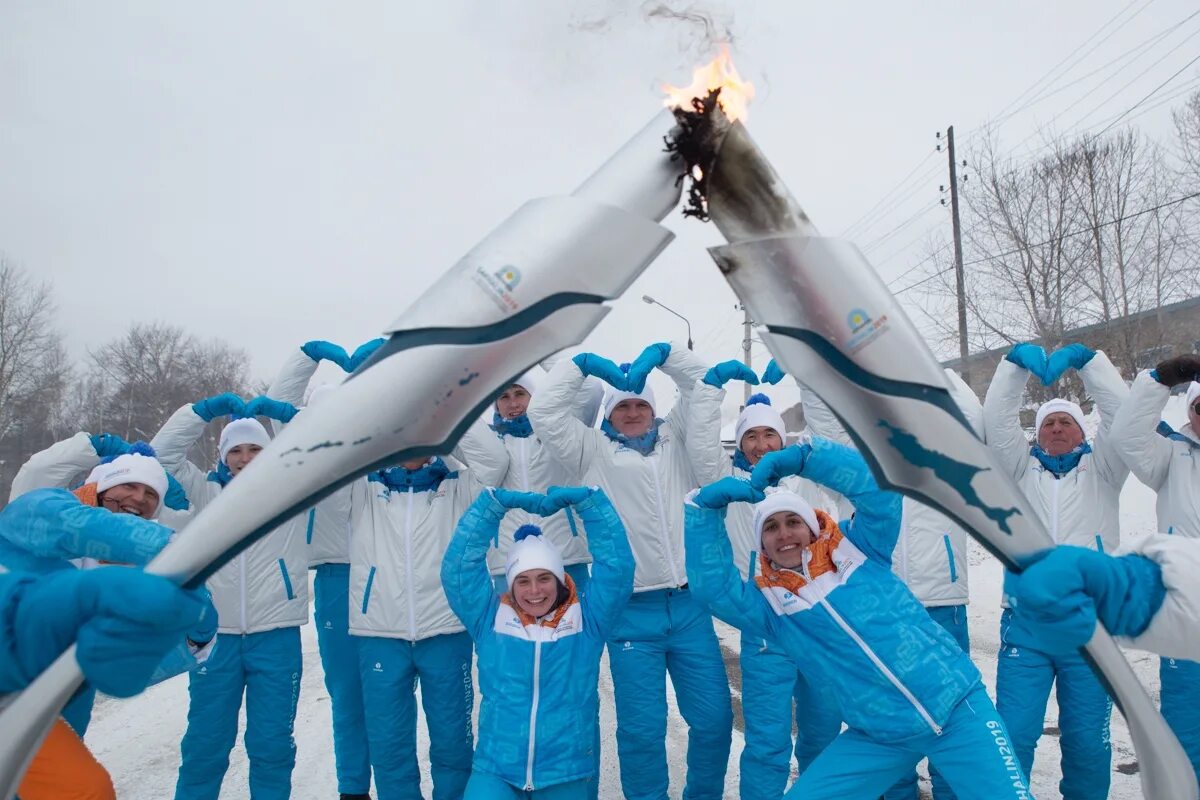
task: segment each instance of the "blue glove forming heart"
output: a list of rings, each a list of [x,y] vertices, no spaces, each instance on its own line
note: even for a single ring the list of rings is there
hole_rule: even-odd
[[[583,486],[551,486],[547,489],[546,496],[549,501],[561,508],[582,502],[592,495],[594,491],[592,488]]]
[[[103,433],[90,436],[91,444],[95,450],[97,455],[102,458],[121,455],[129,452],[130,444],[118,435]]]
[[[1054,383],[1069,369],[1082,369],[1096,355],[1094,351],[1079,343],[1074,343],[1060,348],[1049,356],[1041,378],[1043,383],[1048,386]]]
[[[311,340],[300,347],[303,353],[315,361],[327,360],[348,371],[351,358],[342,346],[323,340]]]
[[[554,503],[544,495],[532,492],[521,492],[499,488],[491,490],[497,502],[509,509],[521,509],[533,514],[541,516],[549,516],[560,510],[562,506]]]
[[[670,344],[665,343],[657,343],[647,346],[642,352],[632,363],[628,371],[625,390],[630,392],[639,393],[644,390],[646,379],[653,370],[665,363],[671,352]]]
[[[754,487],[748,480],[727,476],[700,489],[692,498],[692,502],[699,507],[711,509],[721,509],[734,502],[756,503],[762,501],[765,496],[762,490]]]
[[[769,486],[776,486],[782,477],[801,474],[808,456],[812,449],[808,443],[793,445],[765,454],[754,467],[749,482],[757,489],[762,490]]]
[[[756,385],[760,382],[758,376],[747,366],[739,360],[727,360],[716,365],[709,369],[704,378],[704,383],[721,389],[728,382],[732,380],[741,380],[752,385]]]
[[[1047,356],[1043,347],[1030,343],[1020,343],[1013,346],[1005,358],[1012,363],[1027,370],[1040,379],[1044,379],[1047,363]]]
[[[245,403],[241,397],[231,392],[225,392],[199,401],[192,406],[193,411],[206,422],[210,422],[217,417],[224,416],[240,417],[245,416]]]
[[[196,593],[186,592],[164,578],[126,567],[104,567],[88,570],[63,570],[39,577],[26,587],[11,622],[16,639],[21,643],[15,667],[27,684],[74,641],[78,644],[76,658],[85,676],[101,691],[120,698],[135,695],[146,686],[163,656],[197,626],[205,613],[205,603]]]
[[[262,416],[287,424],[298,413],[298,409],[290,403],[274,399],[264,395],[254,398],[246,404],[244,415],[250,417]]]
[[[786,374],[784,370],[779,366],[776,360],[772,358],[762,376],[762,381],[768,384],[775,385],[782,381]]]
[[[347,372],[354,372],[364,363],[368,360],[371,355],[383,345],[386,340],[383,338],[376,338],[366,342],[359,346],[349,358],[349,362],[347,368]]]
[[[1112,557],[1087,548],[1060,545],[1019,575],[1009,577],[1006,586],[1016,619],[1048,653],[1069,653],[1084,645],[1093,635],[1098,618],[1113,635],[1135,636],[1143,632],[1163,601],[1165,593],[1159,565],[1138,555]]]
[[[627,390],[627,378],[625,374],[615,363],[608,359],[593,353],[582,353],[575,356],[572,360],[585,376],[593,376],[600,379],[619,390]]]

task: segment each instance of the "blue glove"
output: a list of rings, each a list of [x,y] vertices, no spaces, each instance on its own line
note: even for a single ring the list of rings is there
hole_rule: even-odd
[[[118,435],[103,433],[90,436],[91,443],[96,452],[96,454],[102,458],[121,455],[129,452],[130,444]]]
[[[347,367],[348,372],[356,371],[377,349],[383,345],[386,340],[383,338],[375,338],[359,346],[349,358],[349,363]]]
[[[301,346],[302,352],[314,361],[327,360],[348,371],[351,357],[347,354],[344,348],[325,340],[312,340]]]
[[[593,353],[582,353],[575,356],[572,360],[584,376],[595,376],[619,390],[627,390],[627,378],[625,374],[615,363],[608,359]]]
[[[657,343],[647,346],[642,352],[632,363],[628,371],[625,390],[630,392],[639,393],[643,391],[647,379],[651,371],[665,363],[671,352],[670,344],[665,343]]]
[[[245,405],[244,416],[253,417],[261,416],[276,420],[283,423],[289,423],[299,410],[292,404],[263,395],[254,398]]]
[[[729,380],[740,380],[756,386],[759,382],[758,376],[747,366],[739,360],[727,360],[716,365],[709,369],[704,378],[704,383],[721,389]]]
[[[1048,357],[1042,378],[1044,385],[1050,385],[1057,381],[1068,369],[1081,369],[1096,355],[1094,351],[1079,343],[1075,343],[1060,348]]]
[[[1047,363],[1047,357],[1043,347],[1029,343],[1020,343],[1013,346],[1005,358],[1012,363],[1027,370],[1036,376],[1044,380]]]
[[[762,501],[765,496],[762,490],[754,487],[748,480],[728,476],[701,488],[697,494],[692,498],[692,502],[701,508],[714,509],[724,508],[731,503],[736,502],[756,503]]]
[[[784,370],[779,366],[776,360],[772,358],[762,376],[762,381],[768,384],[775,385],[782,381],[786,374]]]
[[[491,490],[497,502],[509,509],[522,509],[532,514],[543,516],[549,516],[557,512],[561,507],[554,504],[544,495],[532,492],[521,492],[499,488]]]
[[[9,617],[17,644],[16,663],[4,670],[15,669],[19,679],[30,682],[74,641],[78,643],[77,660],[86,678],[103,692],[120,698],[135,695],[145,687],[165,654],[182,641],[187,632],[197,626],[204,614],[204,602],[194,593],[184,591],[166,579],[126,567],[103,567],[90,570],[63,570],[39,577],[24,586]]]
[[[810,444],[802,443],[789,446],[777,451],[766,453],[754,467],[749,482],[757,489],[762,490],[769,486],[776,486],[782,477],[801,474],[807,459],[812,450]]]
[[[218,614],[212,602],[210,593],[203,586],[195,592],[203,602],[204,606],[201,618],[186,635],[188,640],[193,644],[203,646],[212,640],[218,632]]]
[[[224,416],[238,417],[245,416],[245,403],[241,397],[231,392],[225,392],[199,401],[192,406],[193,411],[206,422],[210,422],[217,417]]]
[[[580,503],[592,496],[594,489],[584,486],[550,486],[546,492],[546,499],[560,508]]]
[[[1046,653],[1070,653],[1085,644],[1092,637],[1098,618],[1110,633],[1121,636],[1135,636],[1143,632],[1163,602],[1165,591],[1159,565],[1141,556],[1112,557],[1087,548],[1060,545],[1021,573],[1008,579],[1007,588],[1013,611],[1021,625],[1036,638]]]
[[[167,471],[167,478],[168,486],[166,494],[163,500],[163,504],[168,508],[178,511],[187,511],[190,507],[190,503],[187,497],[186,492],[180,483]]]

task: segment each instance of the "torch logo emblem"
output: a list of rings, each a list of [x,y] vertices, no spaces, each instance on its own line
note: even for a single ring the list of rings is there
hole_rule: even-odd
[[[519,283],[521,279],[521,273],[515,266],[509,265],[500,269],[495,272],[495,277],[501,281],[509,291],[513,290]]]
[[[871,323],[871,318],[862,308],[855,308],[848,313],[847,322],[852,333],[856,333],[864,327]]]

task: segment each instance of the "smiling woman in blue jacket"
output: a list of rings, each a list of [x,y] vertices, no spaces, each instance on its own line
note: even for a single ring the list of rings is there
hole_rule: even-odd
[[[860,454],[824,439],[765,454],[747,482],[730,476],[690,494],[685,510],[686,565],[692,591],[718,618],[776,644],[795,661],[808,680],[836,697],[848,727],[803,773],[784,797],[808,800],[879,796],[927,755],[960,800],[1031,797],[1025,775],[1011,747],[1005,727],[986,692],[977,669],[948,632],[935,622],[890,567],[900,524],[901,496],[880,490]],[[746,583],[735,565],[725,525],[726,506],[735,501],[756,502],[754,528],[760,547],[760,576]],[[789,490],[763,495],[767,485],[795,473],[846,496],[856,510],[853,519],[841,524]]]
[[[449,603],[476,643],[481,698],[479,738],[465,795],[468,800],[532,798],[539,800],[581,800],[587,797],[597,776],[595,753],[599,664],[605,641],[633,589],[634,560],[623,526],[613,506],[601,489],[551,487],[545,495],[496,489],[483,491],[461,519],[442,563],[442,581]],[[487,555],[506,513],[515,507],[540,516],[551,516],[567,506],[584,522],[593,558],[593,572],[587,598],[580,599],[556,546],[530,524],[518,530],[507,556],[508,592],[498,596],[488,572]]]

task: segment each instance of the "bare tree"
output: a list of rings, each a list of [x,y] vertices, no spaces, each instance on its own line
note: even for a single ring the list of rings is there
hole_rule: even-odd
[[[25,407],[34,399],[45,408],[52,409],[61,397],[68,374],[66,358],[59,333],[53,324],[54,306],[50,284],[34,282],[26,272],[0,254],[0,439],[10,436],[21,426],[29,427],[32,422]]]
[[[1178,137],[1179,153],[1183,166],[1183,171],[1187,178],[1186,185],[1194,192],[1200,185],[1200,91],[1195,91],[1181,108],[1174,110],[1172,114]]]
[[[77,384],[72,403],[77,428],[115,433],[129,440],[149,440],[173,412],[181,406],[224,391],[248,394],[247,354],[219,340],[201,341],[176,326],[163,323],[134,323],[123,336],[90,353],[88,374]],[[218,425],[214,423],[192,456],[204,467],[215,461]]]

